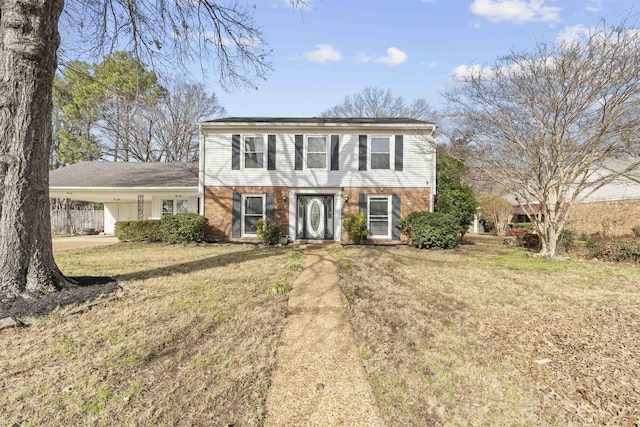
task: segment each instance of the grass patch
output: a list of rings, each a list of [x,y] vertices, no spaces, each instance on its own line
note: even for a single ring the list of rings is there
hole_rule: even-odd
[[[177,425],[263,425],[265,415],[265,400],[276,361],[275,354],[287,306],[287,288],[302,268],[303,256],[299,251],[276,247],[255,247],[232,245],[169,246],[165,245],[121,244],[110,246],[56,253],[56,262],[67,275],[118,276],[123,290],[114,294],[118,299],[69,317],[64,310],[58,310],[45,317],[28,319],[29,327],[2,331],[0,335],[0,359],[4,362],[0,380],[0,419],[8,425]],[[275,277],[283,292],[272,293],[269,288]]]
[[[340,285],[348,300],[362,360],[385,420],[390,425],[582,425],[621,425],[640,418],[640,396],[637,392],[640,361],[633,349],[640,347],[638,334],[640,293],[640,271],[635,267],[580,260],[552,261],[527,256],[523,250],[504,247],[497,238],[494,242],[479,240],[451,251],[420,251],[409,248],[362,247],[331,251],[336,260],[342,259]]]

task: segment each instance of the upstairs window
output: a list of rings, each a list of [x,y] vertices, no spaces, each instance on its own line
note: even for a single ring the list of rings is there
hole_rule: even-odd
[[[245,162],[244,167],[247,168],[264,168],[264,161],[265,145],[263,136],[246,136],[244,139],[244,158]]]
[[[391,161],[390,158],[391,146],[390,141],[390,137],[371,137],[371,155],[370,159],[371,169],[390,169],[390,165]]]
[[[326,169],[327,165],[327,136],[309,136],[307,140],[307,169]]]

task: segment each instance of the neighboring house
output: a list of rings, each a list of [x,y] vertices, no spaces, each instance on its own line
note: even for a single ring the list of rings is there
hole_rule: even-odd
[[[640,170],[636,169],[621,176],[590,193],[588,189],[583,192],[585,196],[580,198],[579,203],[574,205],[567,223],[567,228],[581,234],[592,234],[598,232],[608,236],[619,236],[625,234],[631,234],[631,228],[636,225],[640,225]],[[525,211],[519,206],[512,195],[504,197],[513,202],[514,208],[513,223],[529,221]],[[623,171],[630,163],[617,163],[613,160],[608,166],[601,168],[600,174],[615,173],[614,170]],[[532,213],[537,214],[539,210],[539,203],[534,203],[524,207]]]
[[[198,163],[146,163],[124,162],[81,162],[65,167],[50,171],[50,197],[55,198],[99,202],[104,204],[104,232],[110,234],[114,232],[115,221],[143,219],[158,219],[163,215],[184,212],[198,212]]]
[[[599,232],[609,236],[617,236],[625,234],[631,234],[631,228],[636,225],[640,225],[640,170],[635,170],[596,190],[583,199],[580,204],[575,206],[568,224],[569,228],[579,233],[589,234]]]
[[[273,217],[291,240],[325,240],[347,242],[348,236],[341,226],[343,218],[361,211],[366,215],[368,229],[373,233],[367,238],[377,241],[400,240],[400,234],[395,225],[400,218],[413,211],[432,210],[435,185],[435,156],[434,141],[435,125],[414,119],[385,118],[381,119],[357,118],[246,118],[219,119],[201,123],[200,166],[200,212],[208,218],[209,228],[206,237],[211,240],[256,240],[256,222],[261,218]]]

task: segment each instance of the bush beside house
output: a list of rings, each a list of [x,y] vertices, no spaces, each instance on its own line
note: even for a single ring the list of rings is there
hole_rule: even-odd
[[[457,238],[460,231],[460,224],[459,220],[456,216],[440,212],[412,212],[406,217],[400,220],[398,225],[402,233],[408,237],[410,245],[420,249],[429,249],[433,248],[442,249],[447,249],[455,247],[459,242]]]
[[[198,242],[203,240],[204,232],[207,222],[206,218],[193,212],[173,215],[165,215],[159,220],[120,221],[116,222],[115,226],[114,235],[122,241],[139,242],[154,242],[181,243]]]

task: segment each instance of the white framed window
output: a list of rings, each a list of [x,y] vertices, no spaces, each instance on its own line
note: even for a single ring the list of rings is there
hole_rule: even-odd
[[[324,135],[313,135],[307,137],[306,152],[306,165],[307,169],[327,169],[328,136]]]
[[[372,136],[369,141],[370,163],[370,170],[381,169],[391,169],[392,154],[392,145],[390,136]]]
[[[368,229],[370,230],[372,238],[391,238],[391,196],[383,196],[373,195],[368,197],[368,207],[367,211],[368,215],[367,222]]]
[[[265,205],[265,198],[264,194],[247,194],[242,196],[242,230],[241,232],[242,236],[257,236],[257,223],[259,219],[264,218],[266,208]]]
[[[163,199],[162,202],[162,215],[170,215],[182,213],[189,213],[189,205],[188,200],[182,199]]]
[[[265,160],[265,138],[261,135],[255,135],[253,136],[244,136],[243,140],[244,160],[244,168],[264,168]]]

